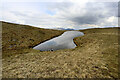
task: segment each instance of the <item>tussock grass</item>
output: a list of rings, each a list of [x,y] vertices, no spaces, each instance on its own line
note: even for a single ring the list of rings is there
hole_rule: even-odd
[[[105,78],[118,78],[118,45],[119,47],[118,40],[118,32],[119,28],[94,29],[80,30],[86,34],[84,36],[75,38],[74,40],[77,46],[75,49],[68,49],[53,51],[46,51],[42,52],[38,50],[33,50],[32,47],[43,41],[50,39],[63,33],[64,31],[46,29],[42,29],[24,25],[13,24],[9,23],[3,22],[3,46],[2,44],[3,50],[3,78],[49,78],[53,77],[58,78]]]
[[[23,49],[31,48],[40,43],[50,39],[59,35],[63,33],[65,31],[54,30],[50,29],[46,29],[38,28],[30,26],[24,25],[14,24],[10,23],[2,22],[2,35],[3,35],[2,39],[3,41],[2,43],[3,47],[2,45],[3,51],[3,57],[12,56],[10,55],[15,55],[17,51],[17,54],[22,52],[20,51],[23,51]]]

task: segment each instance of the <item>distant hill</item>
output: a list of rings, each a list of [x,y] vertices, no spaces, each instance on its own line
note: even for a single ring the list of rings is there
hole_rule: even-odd
[[[74,49],[68,49],[53,51],[46,51],[42,52],[38,50],[33,50],[32,47],[40,43],[57,36],[62,34],[65,30],[58,30],[46,29],[38,28],[26,25],[22,25],[4,22],[2,22],[2,57],[3,55],[2,63],[3,61],[2,68],[2,77],[5,78],[56,78],[118,78],[118,74],[120,74],[118,70],[118,48],[120,44],[118,44],[118,37],[120,37],[119,33],[118,35],[119,28],[111,28],[93,29],[79,30],[85,34],[84,36],[75,38],[74,41],[76,43],[77,47]]]
[[[55,28],[55,30],[74,30],[76,29],[66,28]]]

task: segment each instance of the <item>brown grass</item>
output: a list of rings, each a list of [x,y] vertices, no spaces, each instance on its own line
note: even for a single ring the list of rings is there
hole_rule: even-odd
[[[33,50],[31,47],[43,41],[59,35],[63,33],[64,31],[53,30],[45,29],[41,29],[29,26],[12,24],[3,22],[3,72],[3,78],[49,78],[53,77],[58,78],[105,78],[118,78],[118,45],[119,47],[118,40],[118,28],[95,29],[82,30],[80,30],[86,34],[84,36],[75,38],[74,40],[77,45],[78,46],[74,49],[68,49],[53,51],[47,51],[41,52],[38,50]],[[14,45],[11,48],[10,45]]]

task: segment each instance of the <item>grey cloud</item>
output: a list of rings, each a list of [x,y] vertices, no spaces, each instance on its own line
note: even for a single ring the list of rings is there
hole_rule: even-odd
[[[29,17],[27,14],[16,11],[9,11],[12,13],[16,15],[17,16],[24,16]]]
[[[81,25],[84,24],[95,24],[101,19],[105,17],[102,15],[97,14],[87,13],[88,14],[84,14],[84,16],[79,16],[72,18],[71,17],[71,21],[77,22],[76,23]]]
[[[74,17],[69,18],[70,20],[80,25],[87,24],[100,24],[102,20],[103,24],[104,23],[104,19],[111,16],[116,16],[117,11],[116,7],[117,9],[117,3],[104,3],[98,4],[100,3],[87,3],[85,9],[86,9],[86,13],[83,15],[82,16],[78,15],[77,15]],[[103,5],[101,7],[101,4]]]
[[[63,2],[57,3],[59,2],[55,2],[51,5],[48,5],[49,8],[53,9],[64,10],[74,5],[72,4],[74,3],[68,2]],[[50,2],[50,4],[51,4],[51,3]]]
[[[120,2],[118,2],[118,17],[120,17]]]
[[[109,2],[107,3],[106,3],[105,7],[107,7],[105,8],[109,10],[109,14],[107,15],[114,16],[118,17],[118,2]]]
[[[90,2],[84,5],[84,4],[82,5],[78,3],[79,4],[72,2],[46,2],[39,5],[38,3],[38,9],[40,8],[40,11],[39,9],[37,13],[38,14],[34,13],[33,14],[29,12],[22,12],[18,10],[13,11],[10,13],[12,13],[16,16],[17,16],[19,20],[20,17],[20,20],[24,20],[25,22],[25,24],[29,24],[32,25],[30,24],[37,26],[35,25],[46,26],[50,26],[54,27],[58,26],[66,28],[64,27],[69,26],[76,28],[80,27],[79,28],[83,27],[82,25],[88,24],[93,25],[100,25],[102,22],[104,27],[104,25],[112,25],[109,23],[113,23],[116,21],[112,22],[109,22],[107,23],[106,19],[113,16],[116,16],[118,12],[120,13],[120,8],[119,9],[119,10],[117,10],[118,4],[114,2],[104,2],[106,3],[92,2],[92,3]],[[55,14],[51,16],[47,13],[46,15],[45,9],[47,12],[47,10],[55,13]],[[34,12],[37,9],[34,8],[28,11]],[[118,17],[120,17],[120,14],[119,15],[118,13]],[[28,15],[28,13],[29,13],[32,15]],[[6,18],[8,16],[7,14]],[[24,10],[26,11],[26,9]],[[120,4],[119,6],[120,7]]]

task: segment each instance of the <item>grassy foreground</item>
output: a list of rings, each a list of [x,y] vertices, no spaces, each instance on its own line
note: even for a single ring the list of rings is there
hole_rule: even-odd
[[[50,39],[63,33],[65,31],[47,29],[37,28],[25,25],[21,25],[3,22],[2,23],[2,41],[3,39],[2,46],[3,50],[2,56],[3,66],[2,77],[5,78],[53,78],[51,77],[60,78],[110,78],[118,78],[118,46],[120,46],[118,43],[118,32],[119,29],[117,28],[96,29],[94,29],[81,30],[81,32],[84,32],[85,34],[84,36],[75,38],[74,41],[76,43],[77,47],[74,49],[68,49],[53,51],[46,51],[42,52],[38,50],[33,50],[32,47],[46,40]]]

